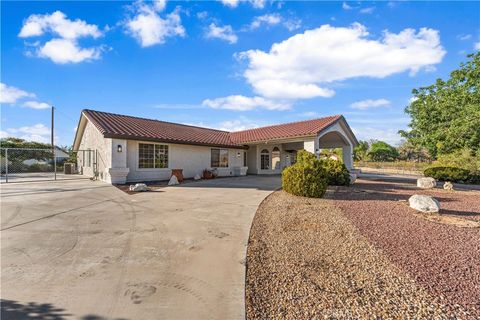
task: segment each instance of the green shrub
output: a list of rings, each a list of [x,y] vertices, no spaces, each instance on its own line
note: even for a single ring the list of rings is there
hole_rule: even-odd
[[[282,175],[282,186],[285,191],[294,195],[308,197],[320,198],[324,195],[328,184],[326,170],[320,161],[316,159],[314,155],[306,151],[300,151],[297,156],[297,162],[293,165],[283,170]]]
[[[424,170],[424,174],[425,176],[434,178],[438,180],[444,181],[461,182],[468,182],[475,177],[473,177],[468,170],[456,167],[431,167]]]
[[[350,183],[350,176],[348,171],[346,167],[342,162],[332,159],[324,159],[320,160],[321,164],[325,170],[327,175],[327,181],[328,185],[343,186],[348,186]]]

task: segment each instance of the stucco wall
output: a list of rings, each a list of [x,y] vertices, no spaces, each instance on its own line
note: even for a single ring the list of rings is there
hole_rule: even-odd
[[[138,168],[138,147],[139,143],[152,143],[133,140],[127,141],[127,152],[126,165],[130,170],[127,176],[127,181],[168,180],[171,175],[171,169],[183,169],[183,174],[185,178],[192,178],[197,174],[202,175],[204,169],[211,167],[211,151],[212,147],[161,143],[168,146],[169,160],[168,158],[169,168],[149,169],[142,169]],[[244,154],[243,150],[237,149],[229,149],[229,168],[218,168],[219,176],[230,176],[234,175],[234,167],[238,167],[243,166],[243,158]]]
[[[104,137],[91,122],[87,121],[83,135],[78,149],[80,150],[77,156],[78,161],[77,162],[78,169],[85,175],[92,176],[94,175],[94,163],[96,163],[100,180],[109,181],[108,169],[110,168],[112,149],[112,140]],[[83,150],[91,150],[90,152],[92,161],[89,167],[87,161],[83,162],[83,154],[85,154],[85,160],[87,160],[88,152]]]

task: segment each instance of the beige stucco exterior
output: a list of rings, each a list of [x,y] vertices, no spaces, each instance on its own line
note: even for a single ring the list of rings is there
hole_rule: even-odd
[[[192,178],[197,175],[202,176],[204,169],[211,169],[211,150],[216,147],[122,139],[106,138],[85,116],[81,116],[77,136],[82,138],[76,140],[75,150],[79,150],[78,157],[78,167],[81,173],[96,177],[101,180],[112,183],[118,183],[161,180],[169,180],[173,169],[182,169],[185,178]],[[296,152],[303,149],[318,155],[322,148],[343,148],[343,161],[348,169],[353,169],[352,154],[356,140],[343,117],[342,121],[338,121],[315,136],[307,136],[288,139],[280,139],[265,141],[259,141],[247,144],[248,150],[229,148],[220,148],[228,150],[228,167],[222,168],[216,168],[219,176],[230,176],[250,174],[280,174],[284,168],[294,163],[296,156]],[[168,168],[139,168],[138,161],[140,143],[160,144],[168,146]],[[269,156],[266,167],[262,169],[261,162],[262,151]]]

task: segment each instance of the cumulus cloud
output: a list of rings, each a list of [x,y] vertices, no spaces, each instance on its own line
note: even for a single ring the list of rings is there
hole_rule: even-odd
[[[214,126],[220,130],[232,132],[245,130],[260,127],[260,126],[257,122],[242,116],[237,119],[224,121],[220,123],[221,124]]]
[[[25,126],[17,128],[10,128],[5,131],[1,134],[5,137],[9,136],[13,136],[30,141],[44,142],[48,142],[50,139],[51,130],[43,124],[39,123],[32,126]]]
[[[251,30],[252,29],[256,29],[263,25],[274,25],[279,24],[282,20],[281,16],[277,13],[273,13],[275,14],[267,14],[260,16],[255,17],[250,25]]]
[[[182,24],[178,8],[164,17],[165,18],[160,17],[159,12],[165,9],[165,2],[157,1],[152,4],[148,4],[138,0],[133,6],[134,15],[125,21],[126,32],[135,38],[139,42],[142,47],[147,47],[165,43],[166,39],[170,37],[181,36],[181,37],[185,36],[185,29]]]
[[[230,25],[220,26],[216,25],[215,23],[211,23],[208,27],[205,32],[205,37],[208,38],[215,38],[223,40],[228,42],[232,44],[236,43],[238,41],[238,37],[237,36]]]
[[[240,95],[233,95],[214,99],[207,99],[202,102],[202,105],[208,107],[215,109],[224,109],[242,111],[247,111],[252,110],[257,108],[261,108],[269,110],[286,110],[291,108],[291,104],[287,102],[274,101],[260,97],[248,97]]]
[[[81,48],[76,41],[69,39],[52,39],[44,44],[43,46],[38,49],[37,54],[39,57],[48,58],[54,62],[58,64],[77,63],[87,60],[92,60],[99,59],[101,55],[102,49],[101,47]]]
[[[9,104],[14,104],[20,99],[28,97],[35,97],[35,94],[27,92],[18,88],[11,86],[9,86],[4,83],[0,83],[0,103]]]
[[[374,100],[372,99],[368,99],[366,100],[358,101],[351,104],[351,108],[356,109],[363,110],[373,108],[386,107],[390,106],[390,101],[386,99],[378,99]]]
[[[33,46],[36,51],[28,53],[31,55],[50,59],[54,62],[59,64],[74,63],[96,59],[100,57],[102,51],[102,47],[82,48],[78,42],[80,38],[91,37],[96,39],[103,35],[102,31],[98,27],[97,25],[91,24],[79,19],[71,20],[61,11],[56,11],[51,14],[34,14],[30,16],[25,20],[18,36],[24,38],[42,36],[48,33],[56,36],[42,45],[39,41]]]
[[[393,74],[409,71],[413,75],[420,70],[431,68],[441,61],[446,52],[440,44],[439,31],[423,27],[418,31],[408,28],[396,34],[385,30],[381,37],[375,40],[370,37],[365,26],[355,23],[348,27],[335,27],[327,25],[295,35],[279,43],[275,43],[268,52],[257,50],[251,50],[243,52],[237,55],[240,59],[245,59],[249,65],[243,75],[258,95],[272,99],[304,99],[318,97],[330,97],[334,95],[334,91],[326,87],[329,83],[359,77],[383,78]]]
[[[52,107],[48,104],[43,102],[33,101],[26,101],[22,106],[27,108],[36,109],[48,109]]]
[[[254,8],[259,9],[263,9],[265,6],[265,0],[243,0],[242,2],[247,2],[251,4]],[[241,1],[239,0],[219,0],[222,4],[228,7],[232,8],[236,8],[239,4]]]
[[[474,45],[474,49],[476,50],[480,50],[480,40],[478,43],[477,41]]]
[[[392,145],[399,145],[402,139],[402,138],[398,133],[398,129],[387,128],[389,129],[368,126],[364,127],[359,127],[352,124],[352,130],[357,138],[357,139],[362,140],[366,140],[377,139],[381,136],[381,140],[386,142]]]

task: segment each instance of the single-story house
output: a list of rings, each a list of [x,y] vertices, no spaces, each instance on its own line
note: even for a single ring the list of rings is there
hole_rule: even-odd
[[[297,151],[304,149],[319,155],[321,148],[342,148],[343,161],[349,170],[353,168],[352,156],[354,147],[359,143],[343,116],[339,115],[316,119],[269,126],[235,132],[230,132],[200,127],[91,110],[83,110],[78,124],[73,147],[77,154],[79,171],[86,175],[96,176],[101,180],[112,183],[120,183],[154,180],[168,180],[171,176],[171,169],[183,169],[184,177],[191,178],[207,169],[215,168],[220,176],[230,176],[250,174],[280,174],[283,168],[294,163]]]

